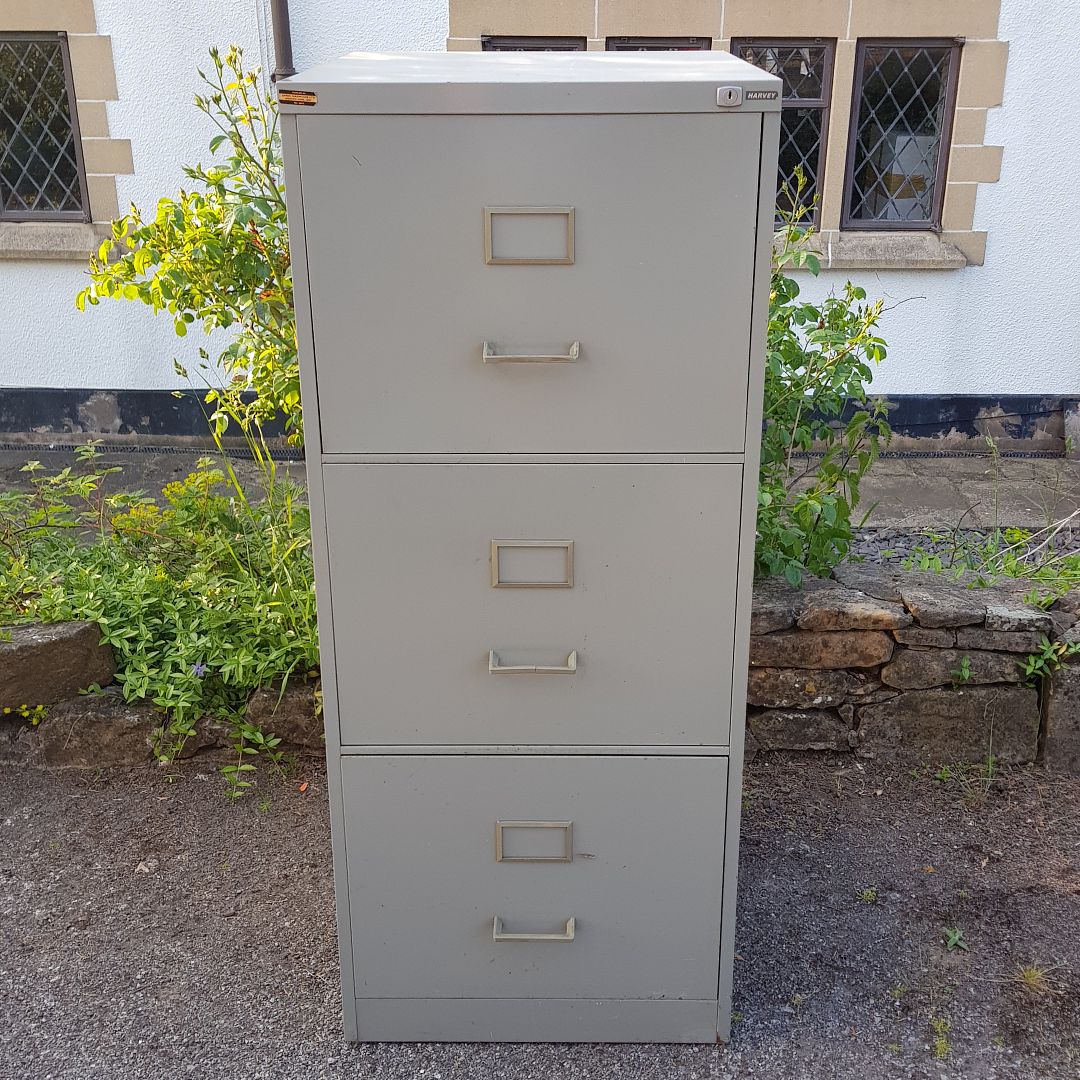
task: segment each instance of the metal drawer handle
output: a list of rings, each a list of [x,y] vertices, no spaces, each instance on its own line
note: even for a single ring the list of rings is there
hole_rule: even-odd
[[[483,345],[482,354],[484,364],[495,363],[572,363],[578,360],[580,353],[580,342],[576,341],[572,342],[568,348],[566,354],[533,354],[500,352],[498,346],[492,342],[485,341]]]
[[[527,941],[570,942],[575,939],[575,917],[572,916],[566,920],[564,932],[550,933],[508,933],[504,931],[501,916],[494,916],[492,937],[494,942],[523,942]]]
[[[496,652],[489,650],[489,674],[517,674],[521,673],[540,674],[568,674],[575,673],[577,669],[577,650],[570,653],[564,666],[544,666],[534,665],[500,666],[499,658]]]

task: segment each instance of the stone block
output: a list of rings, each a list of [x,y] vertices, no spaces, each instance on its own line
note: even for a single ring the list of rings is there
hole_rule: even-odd
[[[747,720],[756,741],[762,750],[846,750],[850,749],[848,738],[849,726],[835,713],[829,710],[794,710],[771,709],[753,713]]]
[[[1053,772],[1080,775],[1080,663],[1065,664],[1054,674],[1046,691],[1046,725],[1042,760],[1047,769]]]
[[[1031,763],[1037,754],[1040,722],[1038,695],[1034,689],[1014,686],[977,686],[954,689],[923,689],[904,692],[888,701],[860,708],[856,747],[861,756],[935,762],[984,762],[991,753],[1000,764]]]
[[[899,643],[909,645],[944,648],[949,648],[956,645],[956,631],[951,629],[935,629],[912,625],[913,626],[898,629],[894,632],[894,636]]]
[[[843,563],[833,569],[833,577],[842,584],[880,600],[899,603],[901,599],[899,583],[904,576],[903,572],[894,567],[875,566],[858,563]]]
[[[911,585],[901,582],[900,591],[904,605],[921,626],[935,628],[982,624],[986,616],[987,600],[982,592],[950,584],[946,581],[938,585]]]
[[[828,588],[830,583],[809,576],[804,578],[801,586],[795,587],[782,578],[774,577],[755,582],[753,593],[751,617],[751,634],[765,634],[793,627],[802,610],[808,596],[819,589]]]
[[[880,600],[840,584],[832,587],[817,590],[806,596],[802,610],[796,620],[798,627],[808,630],[890,630],[909,626],[913,619],[900,604]]]
[[[29,752],[32,763],[42,766],[84,769],[143,766],[153,761],[151,733],[162,724],[163,714],[148,704],[128,704],[117,686],[102,693],[71,698],[54,706],[43,721],[31,732]]]
[[[115,669],[111,647],[100,644],[101,632],[97,624],[89,622],[65,622],[49,624],[32,623],[4,628],[10,640],[0,642],[0,707],[43,704],[52,705],[71,697],[95,683],[102,686],[111,682]]]
[[[987,600],[985,627],[989,630],[1012,632],[1020,631],[1036,634],[1051,634],[1054,629],[1053,619],[1044,611],[1006,596],[991,594]]]
[[[1008,653],[981,652],[976,650],[908,648],[897,652],[891,662],[881,669],[880,679],[888,686],[906,690],[949,685],[959,680],[954,673],[959,671],[964,658],[968,658],[969,676],[962,685],[1002,683],[1019,683],[1023,677],[1016,656]]]
[[[325,749],[322,718],[315,712],[314,683],[290,681],[282,695],[279,688],[269,687],[256,690],[247,704],[245,719],[267,735],[274,734],[282,739],[281,749],[297,750],[312,756],[323,756]]]
[[[866,676],[841,670],[816,670],[770,667],[750,668],[746,700],[750,705],[777,708],[821,709],[838,706],[851,699],[860,699],[881,686],[877,681]]]
[[[989,630],[972,627],[966,627],[956,630],[956,646],[960,649],[980,649],[1028,654],[1040,650],[1042,634],[1030,631],[1021,631]]]
[[[823,669],[852,668],[871,668],[887,662],[893,653],[894,640],[882,631],[811,631],[789,630],[751,638],[750,651],[750,664],[756,667],[785,667]]]
[[[747,727],[744,734],[744,755],[743,759],[744,765],[749,764],[754,761],[760,749],[759,745],[751,730]]]

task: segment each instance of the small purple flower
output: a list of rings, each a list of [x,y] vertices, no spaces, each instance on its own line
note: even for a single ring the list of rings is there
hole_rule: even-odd
[[[195,677],[201,678],[205,676],[208,670],[206,664],[200,661],[195,663],[192,667],[191,672]]]

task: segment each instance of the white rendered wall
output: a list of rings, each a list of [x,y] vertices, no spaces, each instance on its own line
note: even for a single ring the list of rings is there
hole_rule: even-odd
[[[1003,0],[999,36],[1010,44],[1003,108],[989,111],[985,143],[1005,146],[1000,182],[979,186],[974,229],[989,230],[985,266],[949,271],[847,271],[824,274],[816,281],[799,280],[807,297],[817,297],[849,278],[864,286],[871,298],[880,296],[899,307],[885,314],[880,328],[891,349],[874,382],[874,388],[888,394],[1036,394],[1080,396],[1080,264],[1071,235],[1080,160],[1080,121],[1073,103],[1080,99],[1080,72],[1074,64],[1047,64],[1046,42],[1073,40],[1080,17],[1080,0],[1055,0],[1032,5],[1021,0]]]
[[[111,35],[120,100],[108,103],[111,136],[131,139],[135,174],[117,177],[120,208],[134,202],[148,214],[161,196],[174,194],[184,181],[181,165],[209,158],[207,144],[214,131],[191,101],[199,86],[195,68],[206,64],[210,45],[243,44],[248,63],[272,67],[268,5],[260,0],[94,0],[99,33]],[[181,383],[173,369],[174,357],[191,368],[207,338],[195,327],[184,340],[174,336],[171,319],[131,302],[104,302],[82,314],[74,310],[74,295],[85,284],[84,265],[70,262],[0,261],[0,385],[105,388],[174,388]],[[302,68],[351,50],[441,50],[448,32],[445,0],[294,0],[292,24],[296,66]]]
[[[1080,19],[1080,0],[1054,0],[1032,8],[1021,0],[1004,0],[1000,36],[1011,43],[1004,108],[990,111],[986,142],[1006,147],[1001,181],[980,187],[974,228],[989,230],[986,265],[957,271],[851,271],[802,280],[807,295],[816,296],[851,277],[899,308],[885,314],[882,329],[891,349],[874,387],[886,393],[1080,394],[1080,305],[1076,301],[1077,263],[1067,231],[1074,194],[1080,139],[1075,111],[1061,104],[1080,99],[1080,71],[1065,63],[1051,73],[1045,62],[1045,42],[1069,40]],[[250,61],[257,62],[270,32],[265,0],[141,0],[96,0],[100,32],[112,35],[121,100],[109,104],[111,134],[132,140],[136,175],[117,178],[121,207],[133,200],[146,209],[181,185],[181,164],[206,157],[207,123],[190,103],[198,84],[194,72],[210,44],[244,43]],[[83,281],[81,264],[0,261],[0,385],[111,388],[175,387],[174,356],[191,365],[201,333],[175,338],[170,321],[131,303],[103,304],[85,314],[76,313],[71,300]],[[441,49],[446,35],[446,0],[292,0],[294,55],[298,69],[353,49]]]
[[[351,51],[443,51],[448,34],[447,0],[291,0],[290,11],[295,65],[298,71]],[[546,3],[548,0],[531,0],[535,3]]]
[[[256,10],[253,0],[184,0],[94,0],[99,33],[111,35],[120,100],[107,103],[111,136],[131,139],[135,174],[117,177],[119,206],[124,209],[132,200],[149,213],[161,196],[175,193],[183,181],[180,165],[207,158],[208,122],[191,104],[197,89],[196,66],[204,64],[210,44],[243,42],[254,64],[260,62]],[[80,314],[74,307],[74,295],[85,283],[84,264],[74,262],[0,261],[0,385],[107,388],[173,388],[181,384],[173,369],[173,357],[191,366],[203,333],[192,333],[183,341],[173,334],[171,318],[130,302],[105,302]]]

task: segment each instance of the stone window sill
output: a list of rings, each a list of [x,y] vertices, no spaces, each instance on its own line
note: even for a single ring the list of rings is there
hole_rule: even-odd
[[[0,222],[0,260],[62,260],[83,262],[96,252],[103,238],[110,234],[110,225],[49,221],[45,222]]]
[[[848,232],[824,231],[815,237],[814,250],[820,255],[822,269],[905,269],[952,270],[969,266],[969,261],[959,249],[933,232]]]

